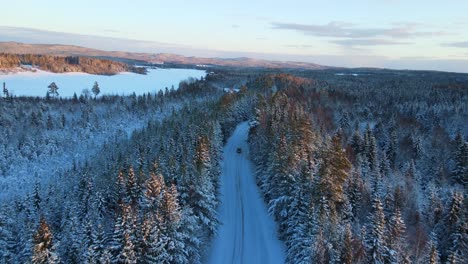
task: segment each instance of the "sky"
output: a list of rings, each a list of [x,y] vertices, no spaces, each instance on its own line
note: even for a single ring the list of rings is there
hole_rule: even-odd
[[[24,0],[20,1],[0,0],[1,11],[0,28],[0,41],[19,41],[31,43],[73,44],[108,50],[119,50],[145,52],[172,52],[190,56],[225,57],[236,57],[245,56],[264,59],[302,61],[334,66],[359,67],[384,67],[402,69],[423,69],[468,72],[468,0],[404,0],[330,0],[326,1],[304,0],[238,0],[234,1],[212,0],[173,0],[169,1],[149,0],[86,0],[74,1],[52,0]]]

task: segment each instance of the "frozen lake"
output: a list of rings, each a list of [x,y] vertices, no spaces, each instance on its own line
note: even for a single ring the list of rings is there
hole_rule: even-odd
[[[148,69],[148,73],[143,75],[132,73],[121,73],[113,76],[95,75],[83,73],[52,73],[39,70],[35,72],[22,72],[11,74],[0,74],[0,87],[4,81],[11,95],[18,96],[38,96],[42,97],[46,95],[50,83],[55,82],[59,88],[58,92],[61,97],[72,97],[75,92],[79,96],[85,88],[91,92],[94,82],[97,81],[101,91],[100,95],[106,94],[119,95],[128,95],[134,92],[138,95],[150,92],[154,93],[167,87],[171,88],[172,84],[177,89],[180,81],[190,78],[200,79],[202,77],[206,76],[206,71],[191,69]]]

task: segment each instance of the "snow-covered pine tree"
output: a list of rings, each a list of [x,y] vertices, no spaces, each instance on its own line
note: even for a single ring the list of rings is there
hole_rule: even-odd
[[[124,243],[125,236],[124,238],[125,223],[123,219],[123,210],[119,210],[119,213],[115,221],[114,228],[113,232],[110,238],[109,245],[110,252],[112,256],[112,262],[117,262],[118,256],[122,250]]]
[[[102,225],[99,224],[98,226],[93,229],[92,236],[91,244],[88,248],[86,255],[87,262],[90,263],[103,263],[103,258],[105,258],[105,254],[109,254],[107,247],[106,249],[106,239],[104,231]]]
[[[388,158],[389,164],[392,169],[395,169],[397,152],[397,146],[398,146],[396,129],[392,129],[390,133],[388,146],[386,150],[386,153]]]
[[[356,129],[353,134],[351,138],[350,144],[352,149],[353,149],[355,155],[357,156],[361,154],[363,150],[363,139],[359,129]]]
[[[387,240],[387,244],[392,262],[401,263],[404,259],[406,254],[405,253],[406,246],[405,243],[405,239],[404,235],[406,231],[406,226],[402,218],[400,210],[397,207],[388,222],[387,235],[386,234]]]
[[[350,264],[354,263],[353,256],[354,252],[353,243],[353,237],[351,227],[351,225],[347,223],[346,227],[340,254],[340,263],[346,264]]]
[[[427,255],[424,261],[427,263],[432,264],[439,264],[441,263],[440,259],[440,255],[437,248],[436,235],[437,234],[431,233],[429,243],[428,241],[427,250]]]
[[[190,179],[190,187],[188,193],[188,203],[193,210],[194,214],[198,219],[200,224],[203,226],[202,230],[206,230],[208,236],[211,237],[216,233],[218,223],[216,210],[217,206],[217,200],[215,196],[215,187],[213,184],[212,172],[213,167],[211,157],[211,148],[208,136],[202,136],[197,138],[194,160],[194,166],[196,171],[193,179]]]
[[[453,153],[453,158],[455,162],[455,167],[452,172],[452,177],[455,182],[466,185],[467,183],[468,185],[468,142],[464,141],[462,137],[461,140],[456,141],[460,141],[454,154]]]
[[[166,250],[166,246],[167,240],[162,236],[158,221],[152,218],[145,219],[145,224],[144,224],[146,232],[144,240],[144,244],[145,252],[141,256],[140,262],[148,263],[168,263],[170,257]]]
[[[314,236],[311,254],[311,259],[315,261],[313,262],[320,263],[330,263],[331,255],[328,248],[328,244],[325,238],[324,237],[322,230],[319,230],[317,234]]]
[[[131,234],[127,232],[125,232],[124,237],[124,244],[121,252],[118,258],[118,263],[132,264],[136,264],[137,262],[137,255],[135,247],[133,243],[133,239]]]
[[[134,171],[133,166],[130,166],[128,169],[127,178],[126,189],[128,201],[126,202],[132,203],[130,204],[134,207],[138,204],[140,195],[140,189],[138,185],[138,181],[136,175]]]
[[[294,197],[294,201],[291,203],[292,213],[288,218],[286,235],[288,239],[285,242],[287,249],[286,263],[311,263],[310,254],[312,242],[313,224],[312,213],[313,215],[313,208],[311,208],[310,198],[302,191]]]
[[[13,262],[13,251],[15,242],[13,239],[13,235],[11,231],[11,220],[9,216],[7,215],[5,207],[1,207],[3,208],[0,208],[0,263],[9,263]]]
[[[323,156],[322,162],[319,169],[318,176],[319,177],[317,189],[319,195],[325,198],[329,204],[331,215],[331,220],[336,223],[338,215],[337,208],[338,204],[343,202],[344,189],[344,184],[348,176],[348,174],[351,168],[351,164],[347,158],[341,144],[341,140],[336,134],[332,139]]]
[[[180,207],[178,201],[178,193],[175,185],[174,184],[168,187],[164,193],[161,206],[160,214],[158,218],[161,225],[161,233],[160,240],[165,242],[165,250],[170,258],[170,263],[184,263],[188,262],[188,253],[184,243],[185,236],[181,231],[181,216],[182,218]]]
[[[146,190],[145,188],[144,195],[145,206],[149,210],[153,211],[157,210],[160,204],[165,187],[164,179],[162,175],[160,174],[156,174],[156,172],[150,172],[150,176],[147,180],[145,184]]]
[[[388,253],[388,249],[385,242],[386,224],[385,217],[382,204],[380,200],[376,197],[373,201],[372,208],[372,212],[369,218],[369,231],[366,238],[366,242],[368,259],[368,263],[379,264],[385,263],[389,259]]]
[[[34,236],[34,241],[33,239],[34,246],[32,259],[32,263],[37,264],[46,264],[59,263],[59,259],[55,251],[55,247],[53,243],[53,236],[48,224],[46,222],[45,218],[41,216],[41,218],[37,232]]]

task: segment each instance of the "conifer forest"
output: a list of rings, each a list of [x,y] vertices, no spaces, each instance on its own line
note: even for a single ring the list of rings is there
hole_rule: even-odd
[[[59,96],[35,97],[3,96],[0,100],[0,263],[208,263],[220,229],[228,221],[222,217],[224,202],[223,184],[228,183],[226,169],[232,159],[248,163],[244,171],[252,171],[251,178],[268,215],[274,223],[272,234],[281,244],[286,263],[468,263],[467,185],[468,181],[468,75],[443,72],[362,69],[358,74],[334,69],[312,70],[226,67],[211,67],[205,78],[182,81],[178,87],[159,92],[125,96],[100,94],[98,88],[92,88],[96,96],[82,93],[66,99]],[[121,63],[106,64],[106,60],[81,59],[80,63],[94,65],[83,70],[112,73],[128,67]],[[242,146],[226,147],[241,124],[246,124],[247,135]],[[21,60],[53,60],[55,57],[9,56],[0,54],[0,60],[15,65]],[[71,57],[59,59],[63,63],[81,66]],[[262,263],[246,257],[242,263]],[[253,203],[243,196],[243,206]],[[255,244],[255,252],[263,247]],[[56,71],[68,71],[61,66]],[[250,234],[242,230],[242,237]]]

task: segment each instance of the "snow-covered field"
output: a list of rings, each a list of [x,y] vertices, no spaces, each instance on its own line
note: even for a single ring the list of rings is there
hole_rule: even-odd
[[[199,79],[206,75],[206,71],[191,69],[148,69],[148,73],[143,75],[132,73],[122,73],[112,76],[94,75],[83,73],[54,73],[37,70],[36,72],[20,72],[12,74],[0,74],[0,86],[4,81],[11,95],[18,96],[45,96],[47,91],[47,86],[54,81],[59,87],[58,91],[61,97],[72,97],[75,92],[79,96],[85,88],[91,91],[95,80],[100,85],[101,95],[105,94],[128,95],[134,92],[138,95],[150,92],[154,93],[167,87],[173,86],[177,89],[179,82],[191,78]]]
[[[255,184],[253,172],[251,163],[248,158],[248,147],[247,140],[249,127],[247,121],[238,126],[232,136],[228,141],[224,149],[224,159],[223,172],[221,176],[221,195],[220,218],[221,223],[217,236],[213,242],[213,247],[210,255],[208,261],[214,264],[225,263],[266,263],[270,264],[279,263],[284,263],[284,249],[282,243],[277,239],[276,230],[277,228],[272,218],[268,215],[266,207]],[[242,150],[242,153],[237,153],[236,150],[239,146]]]

